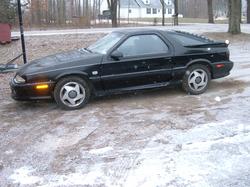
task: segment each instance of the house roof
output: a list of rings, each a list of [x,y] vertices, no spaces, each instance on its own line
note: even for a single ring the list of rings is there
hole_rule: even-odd
[[[120,4],[121,8],[127,8],[129,7],[132,8],[162,8],[162,6],[160,0],[150,0],[150,4],[146,4],[141,0],[124,0],[120,1],[121,5]],[[172,5],[167,5],[165,2],[165,7],[167,8],[171,8],[173,7],[173,3]]]
[[[139,5],[137,1],[139,0],[121,0],[120,3],[121,8],[129,8],[127,7],[134,8],[139,8],[140,7],[140,3]]]

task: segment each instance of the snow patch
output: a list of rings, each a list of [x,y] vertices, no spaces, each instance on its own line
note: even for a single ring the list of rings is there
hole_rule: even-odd
[[[220,102],[221,100],[221,99],[218,95],[216,98],[215,96],[215,101]]]
[[[14,151],[12,150],[9,150],[5,151],[6,156],[7,155],[10,155],[14,153]]]
[[[27,166],[25,166],[15,170],[13,174],[9,177],[12,181],[13,179],[13,183],[17,183],[21,185],[29,185],[38,183],[42,181],[42,178],[35,176],[30,175],[34,172],[35,172],[35,170]]]
[[[90,172],[86,173],[85,174],[80,171],[66,175],[53,175],[49,176],[48,181],[44,182],[45,183],[39,186],[40,187],[46,187],[65,186],[84,185],[90,186],[94,185],[98,185],[102,184],[106,182],[107,181],[103,179],[104,174],[102,170],[102,165],[99,164],[98,166],[98,164],[93,167],[92,167]]]
[[[223,186],[223,180],[231,179],[232,184],[239,182],[240,181],[232,181],[237,180],[237,176],[243,177],[248,175],[250,171],[250,151],[247,145],[250,141],[250,131],[249,126],[239,125],[231,120],[218,123],[212,123],[201,125],[187,131],[175,130],[169,130],[155,136],[141,153],[141,154],[137,159],[134,166],[130,171],[122,186],[131,186],[136,187],[142,186],[146,187],[165,186],[191,186],[189,185],[200,187],[219,186]],[[155,140],[164,139],[169,143],[167,144],[161,144]]]

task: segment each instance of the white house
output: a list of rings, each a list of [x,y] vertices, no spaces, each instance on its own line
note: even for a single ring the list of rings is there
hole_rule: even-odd
[[[132,18],[161,18],[162,16],[162,6],[160,2],[160,0],[120,0],[120,18],[125,18],[123,19]],[[165,17],[171,17],[174,13],[174,5],[172,1],[173,0],[164,0],[165,2]],[[104,10],[108,10],[107,0],[103,0],[101,6],[101,15]]]

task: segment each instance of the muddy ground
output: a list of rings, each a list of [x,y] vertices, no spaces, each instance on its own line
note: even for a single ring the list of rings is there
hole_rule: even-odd
[[[103,187],[116,186],[128,187],[141,186],[145,187],[168,186],[210,186],[214,187],[229,186],[248,186],[250,182],[250,57],[250,36],[243,35],[236,39],[233,39],[230,47],[232,60],[235,61],[235,66],[230,76],[222,79],[212,81],[209,90],[204,94],[197,96],[186,95],[179,87],[159,90],[112,96],[94,99],[83,109],[76,111],[62,111],[52,102],[31,102],[19,103],[12,100],[8,93],[8,82],[10,74],[1,75],[0,118],[0,186],[99,186]],[[74,48],[84,47],[89,43],[99,38],[102,34],[96,35],[74,35],[43,37],[29,37],[27,45],[30,59]],[[0,54],[7,56],[7,51],[14,51],[16,44],[0,47]],[[208,36],[224,39],[225,35],[206,33]]]

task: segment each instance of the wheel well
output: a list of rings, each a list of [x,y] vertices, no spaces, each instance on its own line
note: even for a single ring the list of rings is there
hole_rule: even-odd
[[[61,80],[68,77],[76,77],[82,79],[87,82],[87,83],[89,86],[90,90],[94,89],[93,88],[93,86],[91,82],[87,76],[83,74],[79,74],[75,73],[76,74],[69,74],[61,76],[58,78],[57,78],[55,82],[56,82],[56,84]]]
[[[199,61],[189,64],[187,68],[189,68],[191,66],[199,64],[200,65],[206,65],[204,66],[208,67],[208,69],[211,75],[212,78],[213,76],[212,67],[210,63],[203,61]]]

